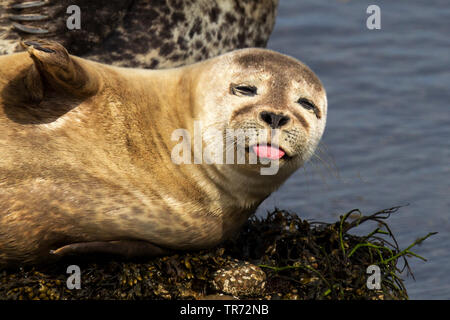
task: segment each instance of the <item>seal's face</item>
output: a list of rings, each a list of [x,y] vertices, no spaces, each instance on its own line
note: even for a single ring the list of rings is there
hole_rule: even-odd
[[[222,60],[211,68],[215,79],[209,79],[209,83],[202,81],[202,91],[205,92],[205,105],[215,104],[219,106],[221,112],[210,112],[218,109],[202,108],[207,114],[209,124],[222,131],[227,139],[235,138],[226,134],[226,129],[240,130],[246,130],[246,140],[236,140],[236,145],[243,144],[248,153],[254,153],[260,158],[279,159],[280,166],[290,163],[297,167],[303,164],[313,153],[323,133],[326,121],[327,105],[326,93],[320,81],[310,69],[298,61],[287,56],[267,50],[244,49],[223,56]],[[217,87],[220,82],[224,84],[219,94]]]

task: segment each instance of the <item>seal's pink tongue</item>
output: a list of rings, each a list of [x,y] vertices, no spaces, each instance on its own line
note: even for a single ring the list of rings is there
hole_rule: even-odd
[[[285,152],[279,148],[265,145],[255,145],[252,147],[254,152],[259,156],[257,157],[272,159],[270,160],[275,160],[279,159],[284,156]]]

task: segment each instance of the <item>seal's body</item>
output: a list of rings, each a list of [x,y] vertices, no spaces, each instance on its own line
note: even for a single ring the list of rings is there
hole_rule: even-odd
[[[248,1],[226,0],[123,0],[119,1],[101,0],[76,0],[41,1],[1,0],[0,5],[0,55],[22,51],[18,40],[48,39],[60,42],[73,54],[104,63],[121,66],[160,69],[189,64],[219,55],[235,49],[249,47],[265,47],[273,28],[279,0],[256,0]],[[78,29],[76,25],[78,20],[80,24]]]
[[[304,65],[292,58],[265,49],[242,49],[199,63],[180,68],[163,70],[144,70],[113,67],[71,56],[57,42],[27,42],[28,53],[0,56],[0,266],[51,261],[51,257],[71,252],[111,252],[131,256],[137,254],[158,254],[167,249],[194,249],[211,247],[219,243],[240,227],[263,200],[312,155],[324,130],[327,104],[325,92],[316,76]],[[264,148],[256,146],[247,150],[262,156],[268,147],[279,151],[279,169],[276,175],[260,175],[260,165],[240,164],[175,164],[171,153],[178,141],[172,141],[174,131],[183,127],[194,136],[194,119],[223,133],[226,129],[255,127],[281,131],[279,145],[270,147],[270,138]]]

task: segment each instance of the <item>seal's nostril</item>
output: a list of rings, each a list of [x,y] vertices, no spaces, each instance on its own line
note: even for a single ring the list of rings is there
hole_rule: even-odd
[[[281,127],[288,123],[288,122],[290,119],[288,116],[280,115],[281,117],[278,123],[278,126]]]
[[[290,119],[289,117],[282,114],[277,114],[270,112],[263,111],[260,114],[261,119],[274,129],[279,128],[283,126],[288,123]]]
[[[260,116],[262,120],[270,125],[271,125],[272,121],[271,113],[267,112],[262,112],[261,111]]]

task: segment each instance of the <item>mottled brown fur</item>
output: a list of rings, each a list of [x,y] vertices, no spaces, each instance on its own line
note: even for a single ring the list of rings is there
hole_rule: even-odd
[[[138,248],[144,242],[170,249],[193,249],[209,247],[217,244],[239,228],[262,201],[311,155],[321,136],[325,123],[306,110],[298,110],[310,125],[307,132],[296,119],[290,122],[281,145],[291,153],[292,159],[282,163],[277,176],[261,176],[255,168],[248,165],[175,164],[171,159],[171,151],[178,142],[170,140],[174,129],[185,128],[193,135],[193,120],[199,119],[222,130],[228,127],[245,127],[245,122],[265,126],[258,118],[247,113],[230,120],[233,111],[249,103],[229,93],[229,84],[234,81],[260,81],[261,93],[255,98],[253,113],[263,110],[278,110],[288,113],[295,105],[287,100],[288,95],[307,95],[326,113],[325,90],[315,91],[315,83],[288,84],[281,75],[286,74],[285,66],[270,58],[292,59],[263,49],[241,50],[186,67],[159,71],[117,68],[70,56],[62,46],[53,42],[40,41],[25,44],[29,52],[0,57],[0,186],[0,266],[53,261],[50,251],[75,243],[104,243],[105,250],[113,250],[110,241],[138,241]],[[277,63],[279,68],[271,67],[257,71],[238,64],[236,58],[255,54],[266,56],[266,66]],[[290,66],[300,77],[306,67],[300,64]],[[288,87],[277,86],[273,79],[285,82]],[[91,250],[85,247],[81,252]]]
[[[66,0],[50,1],[44,6],[18,10],[10,8],[22,0],[5,0],[0,3],[0,55],[21,51],[18,40],[28,40],[36,37],[60,42],[73,54],[101,62],[122,66],[157,69],[189,64],[216,56],[238,48],[251,47],[265,47],[274,26],[278,0],[198,0],[192,1],[170,0],[123,0],[119,1],[101,0]],[[48,34],[34,35],[21,32],[14,28],[9,16],[19,14],[39,14],[49,17],[41,21],[22,23],[29,26],[49,30]],[[69,17],[66,11],[69,5],[78,5],[81,10],[81,29],[67,30],[66,21]]]

